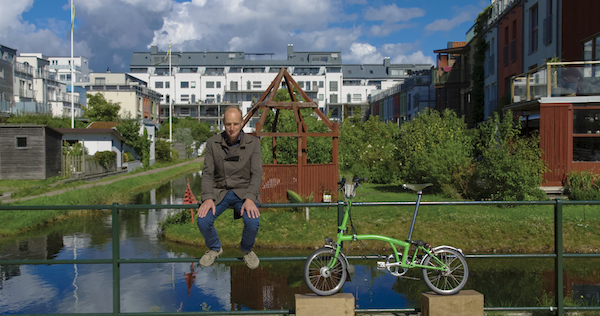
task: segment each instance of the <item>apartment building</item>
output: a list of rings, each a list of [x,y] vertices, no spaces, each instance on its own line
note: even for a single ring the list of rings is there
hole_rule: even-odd
[[[17,52],[16,50],[2,45],[0,45],[0,116],[9,116],[11,108],[14,103],[13,82],[13,65]]]
[[[388,57],[380,64],[342,64],[341,52],[332,51],[296,52],[291,44],[287,46],[287,58],[282,60],[273,59],[273,53],[217,52],[174,52],[170,55],[165,52],[159,52],[156,46],[151,47],[150,52],[134,52],[130,65],[130,75],[148,82],[150,87],[162,94],[160,116],[162,121],[168,119],[171,104],[174,117],[190,116],[220,126],[223,108],[233,104],[240,106],[244,115],[268,87],[282,67],[286,67],[300,86],[308,95],[325,112],[331,112],[333,121],[342,120],[345,116],[352,115],[358,111],[365,114],[369,111],[368,96],[375,91],[382,90],[404,81],[410,71],[428,68],[432,65],[420,64],[391,64]],[[256,121],[250,121],[245,130],[251,131]]]
[[[49,67],[50,71],[56,72],[59,81],[69,86],[71,85],[71,63],[74,62],[73,75],[75,79],[74,82],[89,82],[90,69],[87,58],[82,56],[74,56],[73,61],[70,57],[56,56],[49,56],[48,59],[50,63]]]
[[[49,69],[50,62],[46,56],[40,53],[20,53],[15,59],[13,66],[14,73],[13,82],[13,92],[14,104],[11,109],[11,113],[20,114],[32,113],[41,114],[50,114],[56,117],[67,117],[71,115],[71,95],[67,90],[67,86],[58,80],[57,74]],[[80,117],[82,114],[81,104],[79,100],[79,92],[74,97],[73,111],[75,116]]]

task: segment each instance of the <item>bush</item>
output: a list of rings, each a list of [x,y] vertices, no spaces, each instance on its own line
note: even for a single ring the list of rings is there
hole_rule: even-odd
[[[155,151],[156,159],[157,161],[168,162],[172,162],[174,158],[175,158],[179,156],[172,156],[171,153],[171,147],[170,143],[165,141],[159,140],[158,139],[155,145]]]
[[[413,120],[402,125],[395,155],[396,160],[400,163],[399,176],[406,183],[433,183],[436,190],[450,196],[461,195],[465,192],[473,172],[473,161],[472,157],[473,149],[472,141],[463,118],[459,118],[454,111],[447,109],[441,114],[435,110],[429,109],[425,112],[421,113]]]
[[[100,165],[105,168],[109,168],[111,166],[116,164],[116,159],[117,155],[115,152],[109,151],[100,151],[102,152],[97,152],[94,154],[94,158],[96,162]]]
[[[387,183],[394,182],[400,164],[394,157],[395,141],[398,136],[399,128],[394,124],[387,124],[379,120],[377,116],[372,116],[366,121],[362,123],[359,116],[347,119],[343,121],[340,128],[339,149],[339,167],[342,174],[346,174],[357,175],[361,177],[368,177],[369,182],[380,183]]]
[[[529,137],[520,136],[521,128],[520,121],[513,119],[512,111],[507,111],[502,121],[497,113],[489,120],[480,124],[479,129],[480,133],[477,144],[477,157],[475,181],[471,189],[471,197],[478,199],[507,200],[546,200],[545,194],[539,187],[543,179],[543,173],[547,170],[544,162],[541,158],[542,152],[539,146],[539,135],[533,135]]]
[[[124,162],[128,162],[136,160],[135,159],[132,153],[130,152],[126,152],[123,154],[123,158]]]
[[[569,194],[569,200],[600,200],[600,175],[587,171],[580,172],[572,171],[567,176],[567,180],[564,186],[565,191]]]

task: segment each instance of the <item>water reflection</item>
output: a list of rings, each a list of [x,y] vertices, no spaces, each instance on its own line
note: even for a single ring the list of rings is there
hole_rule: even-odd
[[[199,267],[197,263],[133,264],[121,264],[121,312],[225,311],[236,310],[294,309],[294,294],[309,292],[302,278],[303,261],[263,262],[257,270],[249,270],[242,261],[233,263],[217,263],[207,268]],[[72,265],[0,265],[0,314],[24,314],[93,312],[112,313],[112,268],[110,264],[76,264]],[[21,236],[0,239],[0,259],[109,259],[112,252],[112,236],[109,212],[100,212],[52,224]],[[553,259],[469,259],[470,277],[465,289],[474,289],[484,294],[486,306],[536,306],[541,303],[553,303],[554,284]],[[356,267],[351,280],[345,284],[343,291],[354,294],[357,308],[419,308],[421,293],[429,291],[423,281],[397,278],[377,269],[374,261],[350,261]],[[158,237],[157,231],[159,222],[174,211],[159,209],[122,211],[120,215],[121,223],[120,240],[121,258],[198,258],[204,253],[204,247],[184,245],[168,242]],[[600,289],[600,260],[566,259],[565,264],[565,295],[577,303],[597,306]],[[187,180],[182,177],[135,196],[131,203],[146,204],[182,204]],[[290,256],[307,256],[310,250],[284,251],[257,249],[259,255],[265,257]],[[200,192],[200,176],[189,175],[190,185],[195,193]],[[239,249],[226,249],[223,257],[240,257]],[[411,271],[408,276],[420,278],[420,271]]]

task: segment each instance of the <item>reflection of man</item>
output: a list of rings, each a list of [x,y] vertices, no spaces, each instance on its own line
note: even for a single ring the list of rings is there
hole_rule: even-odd
[[[216,218],[229,208],[233,208],[235,217],[243,217],[244,227],[240,244],[244,260],[249,268],[254,269],[259,266],[259,259],[252,250],[259,227],[259,191],[262,178],[262,164],[259,138],[241,132],[242,124],[242,112],[236,107],[229,107],[225,110],[224,117],[225,131],[208,139],[206,144],[205,157],[202,176],[202,202],[198,211],[198,226],[205,239],[206,245],[209,249],[200,260],[201,266],[210,266],[218,256],[222,255],[222,246],[213,224]]]

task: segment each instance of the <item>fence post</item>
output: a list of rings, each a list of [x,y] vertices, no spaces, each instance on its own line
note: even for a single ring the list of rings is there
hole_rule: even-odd
[[[337,209],[338,213],[337,220],[338,218],[338,227],[340,227],[342,225],[344,216],[344,203],[342,200],[338,200],[338,205]],[[342,249],[343,247],[343,242],[340,242],[340,245]]]
[[[119,212],[118,203],[112,203],[112,261],[113,283],[113,315],[118,315],[120,312],[120,271],[119,262],[120,257],[119,238],[120,227],[119,220]]]
[[[563,238],[562,215],[562,199],[556,199],[555,210],[554,214],[555,228],[555,247],[556,259],[555,263],[556,295],[557,311],[557,315],[564,315],[564,306],[563,297],[564,293],[563,284]]]

